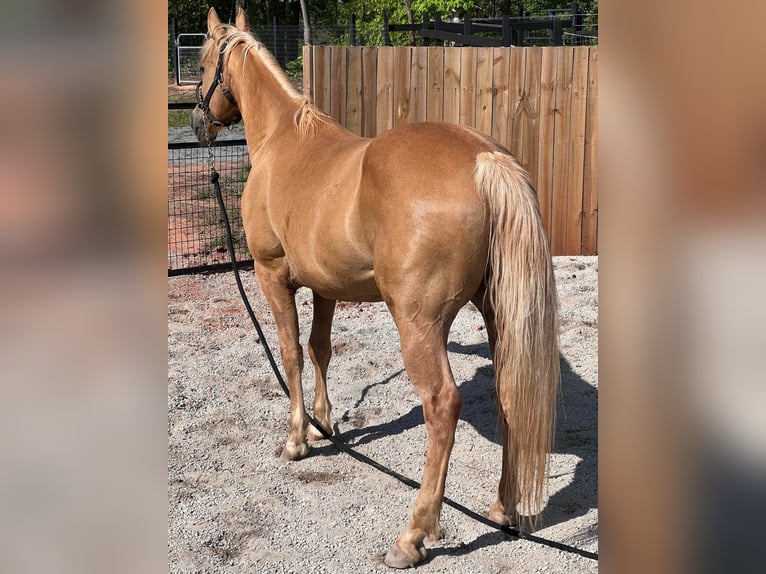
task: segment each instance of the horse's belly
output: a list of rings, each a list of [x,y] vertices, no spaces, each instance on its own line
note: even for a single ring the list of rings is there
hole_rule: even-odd
[[[361,271],[349,269],[332,272],[326,271],[307,272],[300,275],[300,281],[304,286],[308,287],[328,299],[347,301],[381,301],[381,295],[375,279],[374,272],[370,270]]]

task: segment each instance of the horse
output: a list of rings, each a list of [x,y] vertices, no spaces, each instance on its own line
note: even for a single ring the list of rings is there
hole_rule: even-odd
[[[251,34],[247,15],[240,7],[233,26],[222,23],[213,7],[207,17],[208,39],[200,54],[201,80],[197,88],[197,106],[192,113],[192,128],[201,142],[212,142],[221,128],[243,119],[251,167],[241,200],[241,215],[256,277],[274,317],[290,398],[289,431],[282,457],[292,461],[307,457],[310,443],[324,437],[308,423],[302,391],[303,350],[300,344],[295,294],[303,286],[313,291],[313,319],[307,351],[315,369],[314,417],[327,433],[332,433],[331,408],[326,382],[331,353],[330,334],[336,301],[384,301],[398,329],[404,367],[422,403],[428,442],[422,482],[409,522],[387,552],[384,563],[393,568],[410,567],[427,558],[424,539],[438,539],[447,468],[462,402],[447,358],[448,330],[460,309],[471,301],[483,315],[494,369],[498,423],[502,431],[502,471],[496,499],[489,508],[488,517],[501,525],[527,520],[537,523],[543,499],[546,465],[552,444],[559,373],[557,300],[550,248],[531,178],[505,148],[477,131],[454,124],[419,122],[369,138],[355,136],[312,105],[290,82],[266,47]]]

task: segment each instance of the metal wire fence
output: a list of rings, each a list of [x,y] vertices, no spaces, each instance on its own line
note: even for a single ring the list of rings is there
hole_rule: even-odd
[[[168,275],[174,275],[227,266],[229,261],[224,224],[216,202],[214,188],[210,180],[207,148],[196,143],[168,143]],[[245,141],[241,139],[219,141],[213,149],[216,168],[220,174],[221,189],[232,229],[237,260],[246,263],[252,262],[252,258],[247,248],[240,212],[240,200],[250,167],[249,157]]]

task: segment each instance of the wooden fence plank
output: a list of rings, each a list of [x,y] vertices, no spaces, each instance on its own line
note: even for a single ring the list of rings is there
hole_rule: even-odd
[[[569,171],[567,179],[567,216],[566,249],[567,254],[582,253],[583,178],[583,169],[586,123],[588,52],[588,47],[574,47],[574,53],[572,75],[570,133],[569,142]]]
[[[573,47],[558,47],[554,50],[559,52],[557,59],[556,80],[555,92],[556,96],[556,106],[554,134],[554,172],[553,176],[551,247],[553,255],[566,255],[567,193],[567,179],[569,172],[569,145],[571,102],[571,88],[573,57]]]
[[[362,48],[354,46],[347,47],[348,52],[347,71],[347,93],[345,126],[353,133],[357,135],[362,135],[363,131],[363,118],[362,111],[363,107],[362,88],[363,84],[362,79]]]
[[[460,86],[460,100],[459,121],[463,126],[476,127],[476,65],[477,49],[473,47],[464,47],[460,49],[461,61]]]
[[[393,127],[401,127],[409,123],[411,82],[411,48],[407,46],[392,47],[393,53],[394,79],[393,86]]]
[[[377,129],[377,47],[362,47],[362,95],[363,101],[362,124],[362,135],[365,137],[372,137],[376,135]]]
[[[492,56],[493,52],[493,48],[476,48],[476,119],[475,126],[481,132],[491,136],[492,132],[493,112]]]
[[[330,98],[330,115],[338,122],[342,124],[345,122],[346,110],[346,92],[348,84],[346,73],[346,62],[347,52],[346,47],[340,46],[332,46],[330,49],[331,73]]]
[[[428,51],[426,47],[413,47],[411,54],[411,63],[410,84],[411,88],[409,121],[412,123],[426,121],[426,116],[428,85]]]
[[[312,76],[313,72],[313,46],[305,45],[302,50],[303,58],[303,93],[308,97],[310,101],[314,101]]]
[[[510,149],[507,127],[508,127],[508,118],[510,114],[509,101],[509,72],[510,62],[509,53],[507,48],[494,48],[492,55],[492,90],[493,94],[492,107],[492,131],[491,136],[502,145]]]
[[[314,70],[312,76],[314,84],[314,103],[318,109],[325,113],[329,113],[330,66],[329,63],[329,48],[326,46],[315,46],[313,52],[314,52],[313,65]]]
[[[448,47],[444,49],[444,95],[443,122],[460,123],[460,98],[461,64],[461,48]]]
[[[510,55],[509,100],[510,111],[507,130],[510,141],[509,151],[517,158],[521,158],[522,150],[522,122],[524,111],[524,101],[525,97],[524,88],[524,80],[526,56],[526,49],[522,48],[510,48]]]
[[[533,47],[526,50],[526,56],[524,90],[525,95],[524,102],[525,113],[523,117],[522,153],[518,158],[535,182],[537,177],[537,163],[539,132],[539,115],[540,81],[542,53],[542,47]]]
[[[545,49],[542,54],[540,82],[538,148],[536,188],[542,215],[549,238],[551,237],[553,173],[554,169],[554,148],[555,96],[556,62],[558,51]]]
[[[378,52],[377,75],[377,107],[376,136],[394,127],[393,126],[394,104],[394,55],[392,47],[379,47]]]
[[[598,180],[597,176],[598,136],[598,48],[592,46],[589,50],[588,83],[588,91],[586,112],[585,148],[584,159],[583,204],[582,255],[595,255],[598,251],[597,239],[598,223]]]
[[[428,61],[428,88],[427,99],[426,120],[440,122],[444,120],[445,57],[445,51],[443,47],[427,47]]]

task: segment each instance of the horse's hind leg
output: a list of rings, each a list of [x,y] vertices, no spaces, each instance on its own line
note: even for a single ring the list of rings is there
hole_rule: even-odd
[[[331,345],[330,336],[333,317],[336,301],[327,299],[314,292],[313,296],[314,302],[314,310],[312,326],[308,348],[310,357],[314,366],[315,376],[315,397],[313,406],[314,416],[316,420],[328,433],[332,435],[331,416],[332,405],[329,400],[326,384],[327,371],[331,356]],[[309,441],[319,440],[325,437],[311,425],[308,428],[307,437]]]
[[[449,312],[433,314],[430,319],[422,309],[417,309],[413,314],[391,308],[399,328],[404,362],[408,374],[422,401],[424,416],[428,437],[428,449],[421,487],[409,524],[386,555],[385,563],[392,567],[403,568],[411,566],[425,558],[424,538],[437,539],[440,533],[439,519],[449,458],[454,441],[455,430],[462,403],[448,361],[446,348],[448,331],[454,314]]]
[[[283,456],[289,460],[296,460],[304,457],[308,454],[309,448],[306,438],[307,421],[301,379],[303,364],[303,352],[299,340],[299,329],[294,289],[290,288],[286,271],[281,267],[272,267],[256,262],[255,269],[260,286],[268,302],[277,326],[281,355],[290,394],[290,433],[284,447]]]
[[[491,505],[488,516],[491,520],[506,525],[515,520],[515,509],[517,501],[516,493],[512,492],[508,485],[512,475],[512,470],[510,466],[511,455],[508,451],[508,445],[507,436],[509,429],[499,401],[496,401],[498,412],[498,422],[501,428],[503,438],[502,442],[503,446],[501,478],[498,490],[498,499]],[[483,316],[487,331],[491,357],[494,363],[494,354],[497,342],[497,333],[495,321],[495,311],[482,288],[472,300]]]

